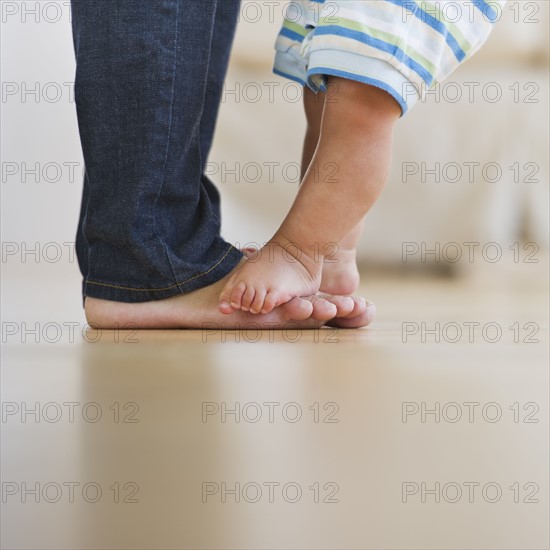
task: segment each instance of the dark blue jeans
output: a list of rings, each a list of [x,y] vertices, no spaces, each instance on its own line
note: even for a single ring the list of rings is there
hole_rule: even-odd
[[[219,280],[236,266],[243,255],[220,237],[220,196],[214,185],[204,174],[205,163],[210,150],[239,9],[239,0],[72,0],[73,33],[76,58],[75,94],[79,128],[86,169],[76,249],[83,278],[83,296],[126,302],[138,302],[162,299],[210,285]]]

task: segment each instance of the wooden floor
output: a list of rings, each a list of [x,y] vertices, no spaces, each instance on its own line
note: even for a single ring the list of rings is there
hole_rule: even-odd
[[[525,268],[496,277],[493,272],[468,280],[410,275],[367,274],[365,292],[378,306],[378,319],[369,329],[354,331],[234,331],[82,332],[82,318],[74,316],[74,294],[54,308],[52,295],[63,294],[63,281],[52,282],[47,293],[15,281],[4,303],[2,387],[2,548],[89,548],[100,549],[174,548],[548,549],[548,295],[546,278]],[[63,323],[73,318],[74,335]]]

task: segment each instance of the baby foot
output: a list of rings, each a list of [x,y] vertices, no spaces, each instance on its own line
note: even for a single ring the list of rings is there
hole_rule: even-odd
[[[324,261],[322,271],[322,278],[320,287],[320,291],[328,294],[341,295],[350,295],[355,293],[359,285],[360,277],[357,266],[355,249],[347,250],[340,249]]]
[[[360,281],[360,274],[357,266],[356,257],[356,249],[351,250],[340,250],[330,255],[330,257],[324,260],[322,272],[322,279],[319,291],[321,292],[334,295],[345,296],[354,294],[358,289]],[[254,258],[258,253],[258,249],[253,247],[248,247],[240,249],[247,258]]]
[[[277,307],[286,303],[295,297],[313,295],[318,291],[321,280],[322,265],[290,243],[283,245],[275,239],[268,243],[254,255],[248,255],[228,280],[219,297],[219,308],[222,313],[229,314],[239,310],[256,314],[267,314]]]

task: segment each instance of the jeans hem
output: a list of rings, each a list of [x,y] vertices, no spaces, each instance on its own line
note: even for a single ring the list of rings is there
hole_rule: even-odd
[[[112,301],[131,303],[149,302],[168,298],[209,286],[219,281],[236,267],[243,257],[240,251],[231,246],[225,255],[207,270],[194,276],[189,277],[181,282],[174,283],[168,286],[156,288],[133,288],[118,284],[96,281],[85,279],[83,283],[83,298],[87,297]]]

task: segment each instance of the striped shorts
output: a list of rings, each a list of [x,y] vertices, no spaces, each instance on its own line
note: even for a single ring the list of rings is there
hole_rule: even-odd
[[[496,21],[501,17],[504,0],[295,0],[289,4],[283,26],[276,41],[275,73],[308,86],[315,92],[326,91],[328,76],[337,76],[373,85],[387,91],[399,104],[404,115],[432,87],[446,78],[463,62],[477,51],[487,39]]]

